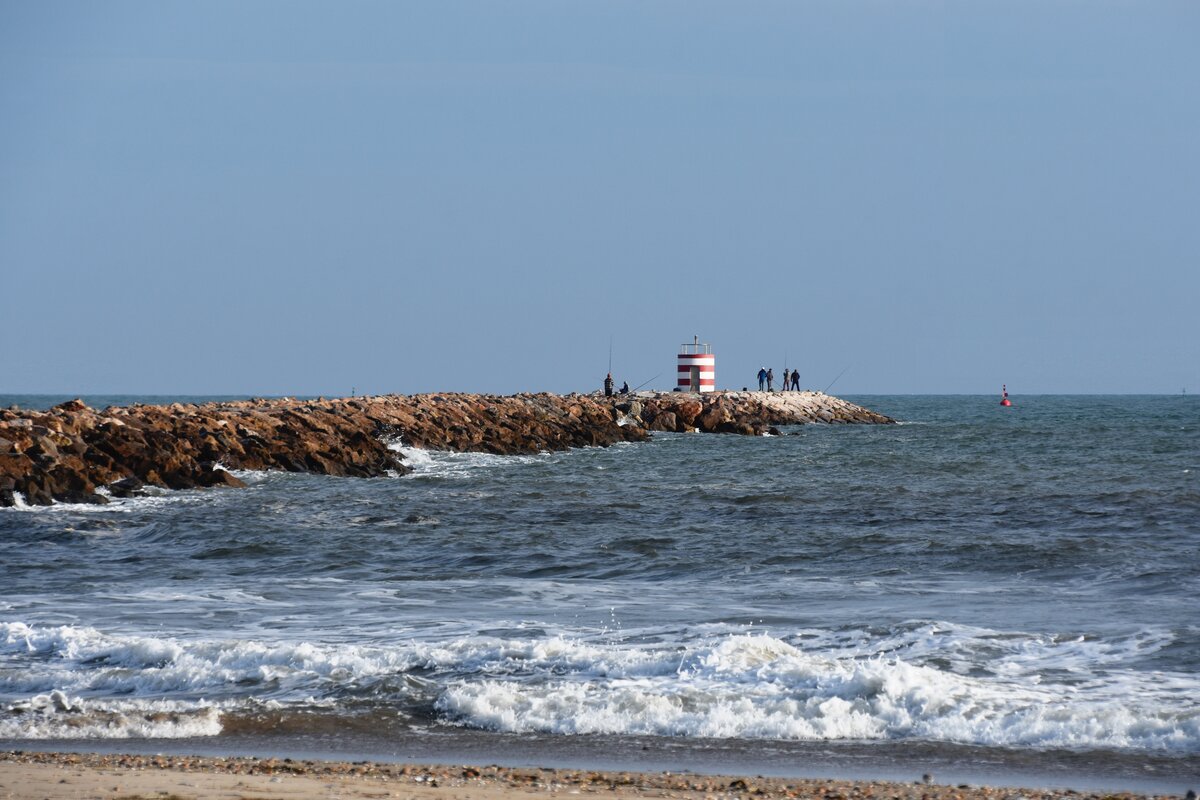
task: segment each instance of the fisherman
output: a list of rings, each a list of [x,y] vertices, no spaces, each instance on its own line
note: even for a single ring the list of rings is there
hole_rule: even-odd
[[[767,372],[765,368],[760,368],[757,376],[759,384],[759,392],[764,391],[765,386],[767,378]]]
[[[626,380],[619,391],[620,395],[626,395],[630,393],[630,389]]]
[[[608,373],[604,382],[604,394],[607,398],[613,396],[614,382],[610,372]]]
[[[792,387],[794,391],[800,391],[799,376],[798,369],[793,369],[791,377]]]
[[[789,370],[785,367],[783,374],[781,385],[781,391],[786,392],[789,386],[790,374]]]
[[[773,369],[768,368],[766,373],[767,389],[768,392],[774,392],[773,386],[774,376]]]

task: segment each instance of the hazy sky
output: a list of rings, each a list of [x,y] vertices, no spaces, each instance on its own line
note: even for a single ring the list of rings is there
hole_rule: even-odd
[[[592,390],[604,379],[611,336],[616,380],[670,387],[678,345],[695,334],[714,345],[718,386],[749,386],[759,365],[799,367],[804,385],[822,388],[848,366],[834,393],[998,392],[1148,392],[1200,391],[1200,2],[1181,2],[532,2],[0,2],[0,392],[348,394],[358,392]]]

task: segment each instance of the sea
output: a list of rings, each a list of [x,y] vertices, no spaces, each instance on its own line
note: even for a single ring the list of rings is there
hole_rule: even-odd
[[[901,421],[888,426],[786,426],[782,436],[655,434],[649,442],[522,456],[426,452],[392,441],[413,468],[411,474],[366,479],[239,471],[248,488],[155,492],[102,505],[0,508],[0,749],[201,753],[792,775],[944,780],[1181,793],[1200,784],[1200,404],[1195,396],[1016,396],[1008,409],[993,396],[864,396],[848,398]],[[190,397],[86,397],[91,405],[198,400]],[[46,407],[66,397],[0,396],[0,406]]]

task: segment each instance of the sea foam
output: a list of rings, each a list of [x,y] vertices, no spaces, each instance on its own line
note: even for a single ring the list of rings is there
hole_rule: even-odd
[[[544,635],[528,640],[469,635],[440,641],[405,641],[376,645],[240,640],[200,640],[112,635],[88,627],[36,626],[13,622],[0,624],[0,695],[8,699],[2,734],[10,737],[210,735],[220,731],[219,711],[267,702],[280,705],[329,703],[348,693],[386,704],[412,702],[414,692],[424,693],[443,718],[456,724],[505,732],[588,733],[763,739],[918,739],[1005,746],[1097,747],[1186,752],[1200,747],[1200,707],[1195,677],[1181,674],[1133,672],[1122,665],[1132,654],[1170,646],[1170,634],[1142,635],[1111,643],[1010,634],[938,623],[912,624],[878,637],[862,631],[805,631],[792,638],[712,631],[668,645]],[[1065,679],[1052,683],[1040,678],[1053,664]]]
[[[493,470],[497,468],[536,463],[541,460],[553,457],[553,454],[525,455],[502,455],[487,453],[463,453],[429,450],[407,446],[401,441],[393,441],[388,444],[389,449],[400,454],[412,471],[407,477],[452,478],[469,477],[481,471]]]
[[[1004,746],[1107,747],[1181,751],[1193,750],[1200,741],[1200,711],[1194,702],[1181,702],[1186,678],[1154,688],[1142,684],[1135,697],[1128,674],[1084,687],[1049,686],[991,678],[977,678],[885,657],[835,658],[806,652],[769,636],[735,636],[682,654],[676,670],[656,675],[643,664],[623,675],[601,670],[608,680],[549,680],[537,682],[495,679],[461,682],[447,689],[438,702],[442,711],[465,724],[508,732],[588,733],[770,739],[921,739]]]
[[[91,702],[56,690],[47,694],[35,695],[25,700],[10,704],[0,716],[0,738],[39,740],[69,738],[102,739],[143,738],[174,738],[218,735],[222,730],[218,708],[163,701],[125,701]]]

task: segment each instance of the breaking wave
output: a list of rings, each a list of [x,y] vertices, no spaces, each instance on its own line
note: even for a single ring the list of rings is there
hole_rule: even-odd
[[[1200,707],[1179,703],[1193,682],[1189,679],[1165,680],[1159,687],[1130,685],[1128,674],[1074,688],[974,677],[885,657],[839,658],[808,652],[768,636],[732,636],[712,645],[682,653],[677,668],[658,674],[637,669],[604,672],[605,680],[528,682],[509,680],[468,681],[447,689],[438,707],[466,724],[507,732],[623,734],[726,738],[827,740],[840,739],[917,739],[1004,746],[1103,747],[1191,751],[1200,743]]]
[[[530,455],[501,455],[486,453],[463,453],[429,450],[407,446],[397,440],[388,444],[389,449],[402,455],[405,463],[414,470],[408,477],[455,478],[469,477],[481,471],[491,470],[500,467],[534,463],[552,457],[552,454]]]
[[[0,738],[41,740],[70,738],[98,739],[151,738],[173,738],[213,736],[221,732],[220,714],[216,707],[189,707],[185,704],[166,701],[89,702],[57,690],[9,704],[0,717]]]
[[[200,640],[111,635],[86,627],[40,626],[0,622],[0,736],[11,738],[200,736],[220,733],[222,713],[259,707],[322,705],[335,711],[351,702],[390,708],[423,707],[452,724],[508,732],[639,734],[691,737],[830,740],[847,739],[931,740],[985,745],[1125,749],[1191,753],[1200,749],[1200,686],[1192,674],[1136,671],[1128,663],[1172,645],[1174,633],[1164,630],[1104,641],[1004,632],[927,622],[910,623],[892,630],[799,631],[784,638],[713,627],[673,637],[653,636],[622,640],[563,633],[520,639],[475,635],[436,641],[396,641],[368,646],[331,643]]]

